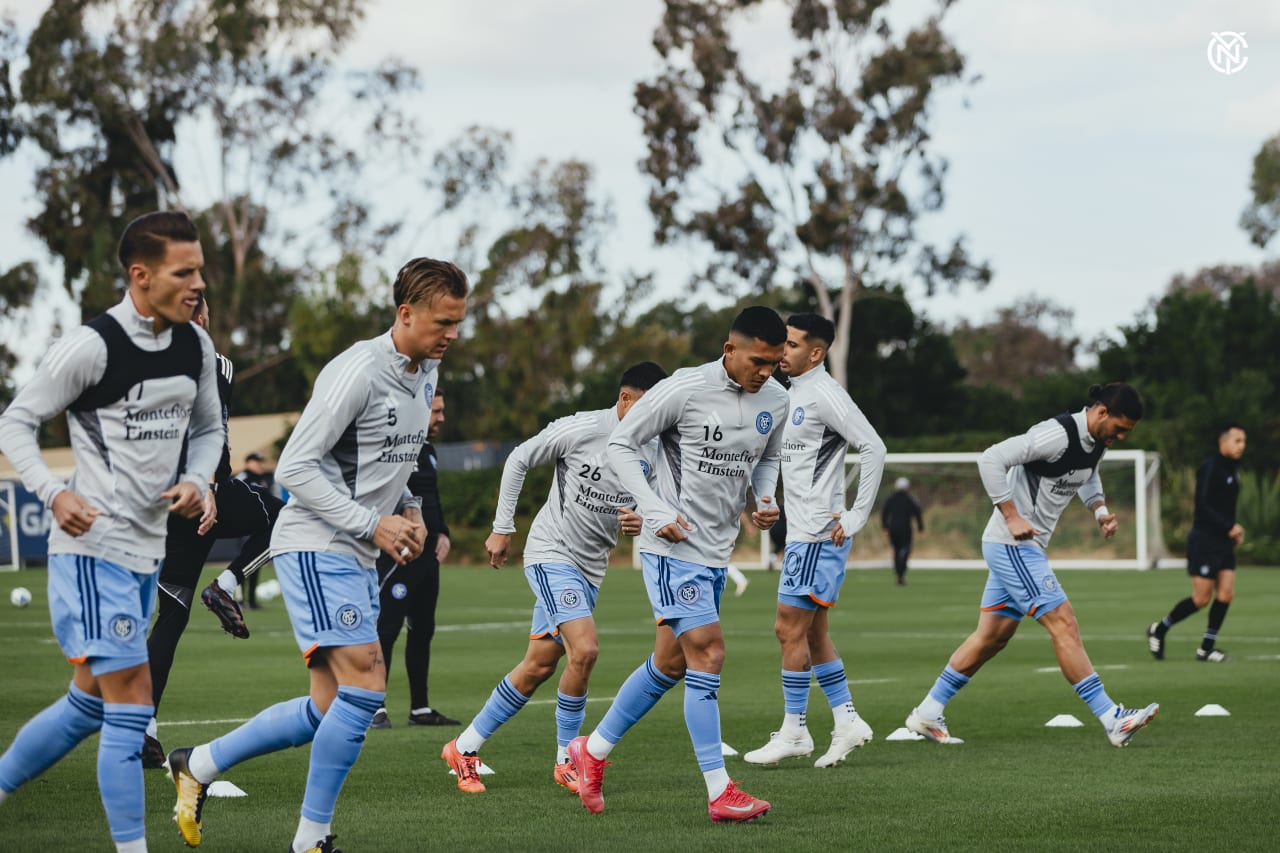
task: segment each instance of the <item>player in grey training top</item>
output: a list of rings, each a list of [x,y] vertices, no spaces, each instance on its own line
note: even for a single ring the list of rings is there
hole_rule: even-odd
[[[49,603],[55,636],[75,670],[69,693],[30,721],[0,759],[0,800],[49,767],[90,734],[100,731],[97,780],[117,851],[145,851],[144,794],[139,748],[153,708],[145,635],[156,602],[157,574],[164,556],[167,515],[198,516],[223,444],[214,352],[209,336],[189,323],[201,291],[203,256],[196,227],[183,212],[158,212],[138,218],[125,229],[118,255],[128,279],[128,292],[120,303],[67,335],[40,364],[33,379],[0,416],[0,451],[10,458],[26,484],[52,511],[56,523],[49,536]],[[66,409],[76,470],[69,483],[54,476],[41,457],[35,434],[41,423]],[[191,435],[185,471],[179,469],[183,439]]]
[[[1062,414],[1033,426],[1028,432],[987,448],[979,462],[982,482],[996,508],[983,536],[983,553],[990,571],[982,599],[978,627],[958,648],[928,694],[907,718],[906,728],[938,743],[960,743],[949,734],[943,714],[945,706],[982,666],[1008,645],[1024,616],[1032,616],[1049,632],[1062,673],[1102,724],[1112,745],[1122,747],[1159,712],[1155,703],[1140,709],[1126,709],[1110,699],[1085,650],[1074,611],[1050,566],[1045,549],[1063,509],[1078,495],[1093,512],[1103,536],[1110,539],[1118,529],[1118,521],[1106,506],[1097,470],[1106,450],[1114,440],[1123,440],[1143,415],[1143,403],[1135,388],[1120,382],[1089,387],[1090,405],[1079,412]]]
[[[686,683],[685,718],[707,789],[709,815],[713,821],[748,821],[767,813],[771,805],[737,788],[726,773],[722,754],[717,694],[724,655],[724,638],[719,622],[719,603],[750,483],[759,506],[751,517],[758,528],[767,529],[778,521],[778,508],[773,504],[788,399],[785,389],[771,378],[781,358],[787,329],[773,309],[755,305],[743,310],[734,321],[720,360],[678,371],[647,394],[610,438],[608,458],[628,491],[635,496],[644,522],[640,545],[647,589],[658,625],[654,654],[627,679],[599,727],[588,737],[575,738],[569,749],[579,775],[579,797],[590,812],[601,813],[604,759],[627,730],[683,677]],[[647,483],[638,463],[643,446],[656,435],[661,441],[664,463],[659,467],[656,489]]]
[[[611,432],[640,398],[667,375],[656,363],[643,362],[622,373],[617,404],[604,410],[582,412],[554,422],[510,453],[504,468],[493,532],[485,542],[491,565],[498,569],[506,563],[517,501],[528,469],[536,465],[555,464],[555,476],[548,498],[532,523],[524,551],[525,574],[536,598],[527,655],[498,686],[463,734],[443,747],[442,756],[456,772],[458,789],[471,794],[486,790],[478,774],[478,749],[504,723],[517,713],[567,654],[569,661],[559,683],[556,714],[558,751],[552,774],[556,782],[577,793],[577,779],[573,764],[567,761],[567,745],[578,735],[584,718],[589,677],[597,656],[598,640],[593,614],[598,591],[620,528],[631,536],[639,532],[640,517],[629,509],[635,503],[604,455]],[[649,478],[657,461],[656,442],[646,449],[638,466]]]
[[[388,334],[355,344],[322,369],[310,399],[280,459],[276,476],[292,497],[280,514],[272,538],[272,554],[296,638],[310,671],[310,694],[272,706],[236,730],[205,745],[172,751],[168,760],[179,793],[175,816],[184,839],[191,847],[200,843],[202,807],[207,785],[221,772],[247,758],[309,742],[313,744],[300,821],[290,851],[331,850],[331,823],[338,792],[359,755],[371,719],[384,702],[386,673],[376,628],[379,605],[376,558],[379,549],[401,564],[420,555],[427,536],[417,501],[406,487],[426,437],[437,366],[466,316],[467,277],[451,263],[418,257],[401,268],[394,285],[396,317]]]
[[[755,764],[775,764],[784,758],[810,755],[815,745],[805,723],[811,677],[817,680],[832,709],[834,721],[831,747],[814,765],[827,768],[841,763],[851,751],[872,739],[872,730],[855,709],[842,660],[829,635],[829,611],[838,601],[853,536],[865,526],[880,484],[886,449],[882,440],[842,386],[827,373],[824,362],[835,332],[831,319],[804,312],[789,318],[782,369],[790,378],[791,410],[784,440],[782,469],[788,525],[786,551],[779,587],[775,631],[781,646],[784,723],[763,747],[744,754],[744,761]],[[844,458],[849,444],[858,449],[861,461],[857,494],[852,506],[845,508]]]

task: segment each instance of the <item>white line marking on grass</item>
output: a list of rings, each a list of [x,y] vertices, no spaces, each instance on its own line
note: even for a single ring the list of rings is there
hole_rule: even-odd
[[[525,620],[518,622],[498,622],[468,623],[437,625],[435,629],[438,632],[455,632],[484,631],[528,627],[529,621]]]
[[[230,718],[226,719],[192,720],[169,721],[171,720],[157,721],[157,725],[162,728],[167,727],[189,726],[202,725],[223,725],[240,724],[246,722],[252,718]]]
[[[1096,666],[1095,669],[1104,670],[1124,670],[1130,668],[1129,665],[1120,664],[1108,665]],[[1061,673],[1059,666],[1053,666],[1051,667],[1038,667],[1033,670],[1037,673]]]

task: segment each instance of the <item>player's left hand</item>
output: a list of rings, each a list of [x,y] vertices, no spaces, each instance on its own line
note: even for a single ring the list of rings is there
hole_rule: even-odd
[[[1100,517],[1098,523],[1105,539],[1109,539],[1113,537],[1118,530],[1118,521],[1116,515],[1114,513]]]
[[[212,486],[205,492],[203,513],[200,518],[200,522],[196,532],[200,536],[205,536],[216,523],[217,515],[216,493]]]
[[[183,481],[161,493],[160,497],[172,501],[168,512],[175,513],[186,518],[196,518],[204,511],[204,504],[200,489],[194,484],[188,481]]]
[[[634,536],[639,535],[642,529],[643,519],[635,510],[625,507],[616,507],[620,524],[620,528],[622,533],[629,536]]]
[[[831,540],[834,546],[838,547],[842,546],[846,538],[845,532],[843,526],[840,513],[833,513],[832,516],[837,522],[831,534]]]
[[[438,535],[435,550],[435,557],[438,563],[443,563],[451,549],[451,542],[449,538],[446,534],[442,533]]]
[[[780,510],[773,502],[772,497],[766,496],[759,499],[759,507],[751,515],[752,522],[759,530],[768,530],[777,522],[780,516]]]

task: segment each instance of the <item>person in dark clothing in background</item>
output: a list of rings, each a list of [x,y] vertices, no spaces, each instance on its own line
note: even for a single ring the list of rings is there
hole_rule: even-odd
[[[904,585],[908,558],[912,549],[913,535],[912,523],[913,517],[920,533],[924,532],[923,518],[919,504],[909,493],[910,484],[907,478],[900,477],[895,482],[895,490],[886,501],[882,510],[882,527],[893,549],[896,579],[897,585]]]
[[[416,471],[410,476],[408,487],[422,502],[422,517],[427,530],[427,539],[420,557],[401,566],[383,554],[377,564],[380,593],[380,610],[377,626],[386,671],[390,673],[393,649],[402,627],[406,622],[405,667],[410,689],[409,726],[442,726],[461,725],[458,720],[450,718],[431,707],[428,700],[428,680],[431,642],[435,627],[435,611],[439,594],[440,564],[448,555],[451,544],[439,497],[436,452],[429,439],[445,420],[443,392],[437,388],[432,399],[427,441],[422,446]],[[370,728],[387,729],[393,727],[384,706],[375,713]]]
[[[1234,549],[1244,542],[1244,528],[1236,522],[1236,506],[1240,488],[1238,463],[1246,447],[1246,432],[1239,423],[1227,423],[1219,430],[1216,452],[1207,458],[1197,470],[1193,525],[1187,539],[1187,568],[1192,584],[1192,595],[1178,602],[1163,619],[1151,624],[1147,630],[1149,650],[1157,660],[1164,660],[1165,635],[1173,625],[1193,614],[1214,599],[1209,612],[1207,629],[1196,655],[1197,661],[1220,663],[1230,659],[1226,653],[1215,647],[1216,639],[1234,595],[1234,582],[1236,565]]]
[[[275,481],[273,472],[266,470],[264,457],[255,451],[245,456],[243,471],[235,475],[235,479],[243,481],[253,488],[269,495],[278,501],[282,500],[281,490]],[[256,571],[249,573],[247,578],[236,574],[231,566],[227,568],[236,577],[228,579],[225,575],[219,580],[220,586],[225,581],[233,580],[236,584],[244,584],[244,600],[249,609],[259,609],[257,598],[257,589],[260,576]]]

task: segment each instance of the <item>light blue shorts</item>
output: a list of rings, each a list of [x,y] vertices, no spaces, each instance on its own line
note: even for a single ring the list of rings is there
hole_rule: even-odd
[[[573,620],[592,617],[599,590],[589,583],[578,569],[572,565],[553,563],[537,563],[525,567],[526,578],[536,598],[530,631],[530,638],[535,639],[549,636],[562,644],[559,634],[559,625]]]
[[[48,557],[48,590],[51,620],[55,636],[64,654],[71,663],[88,663],[91,673],[96,676],[129,668],[148,661],[146,640],[147,628],[156,606],[159,572],[148,574],[137,573],[105,559],[74,554],[56,553]]]
[[[829,539],[821,542],[787,542],[778,595],[779,602],[804,609],[835,606],[846,574],[846,565],[852,542],[852,537],[846,537],[844,543],[837,547]]]
[[[1039,618],[1068,600],[1050,566],[1044,550],[1032,544],[1010,545],[983,541],[983,554],[989,568],[989,575],[981,602],[981,610],[1020,620],[1026,615]]]
[[[727,568],[713,568],[673,558],[642,552],[641,556],[646,587],[657,623],[669,626],[677,637],[689,630],[719,621],[720,598],[726,583]]]
[[[299,551],[273,555],[273,562],[298,645],[309,666],[313,652],[320,648],[354,646],[377,641],[377,621],[380,608],[377,572],[372,568],[363,568],[353,556],[330,552]]]

